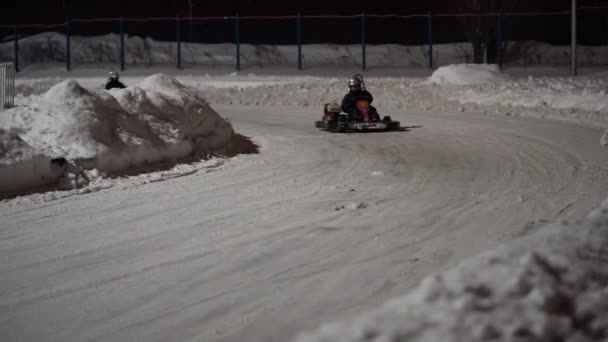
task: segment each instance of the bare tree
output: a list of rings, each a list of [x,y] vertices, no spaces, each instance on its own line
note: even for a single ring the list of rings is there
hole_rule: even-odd
[[[463,17],[461,21],[464,32],[467,39],[473,45],[473,63],[483,63],[484,52],[488,47],[488,43],[495,43],[495,37],[497,30],[497,15],[504,12],[529,9],[539,0],[530,0],[526,1],[518,0],[463,0],[458,2],[459,11],[463,13],[468,13],[472,16]],[[487,15],[493,13],[497,14],[496,15]]]

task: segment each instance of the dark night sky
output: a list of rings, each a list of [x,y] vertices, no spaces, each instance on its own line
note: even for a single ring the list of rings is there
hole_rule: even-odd
[[[478,1],[488,8],[480,10],[494,12],[490,4],[502,3],[509,12],[533,12],[566,11],[570,10],[571,0],[418,0],[414,1],[400,0],[337,1],[317,0],[298,1],[282,0],[193,0],[193,16],[232,16],[238,13],[242,16],[281,15],[312,15],[329,14],[344,15],[365,13],[378,14],[470,13],[475,12],[463,4]],[[7,0],[1,5],[0,24],[8,25],[19,24],[54,24],[64,22],[66,17],[82,19],[91,18],[135,18],[189,16],[188,0],[45,0]],[[517,19],[505,19],[505,39],[534,39],[560,44],[569,42],[569,15],[563,15],[557,18],[549,17],[524,17]],[[426,23],[423,18],[402,23],[386,21],[370,24],[369,43],[374,44],[389,43],[420,44],[426,41]],[[317,32],[310,28],[310,21],[306,26],[305,43],[321,42],[336,43],[355,43],[359,41],[355,22],[350,23],[346,20],[326,20],[316,28]],[[293,43],[293,22],[281,26],[275,22],[260,23],[255,24],[244,24],[243,42],[277,44]],[[581,15],[579,25],[582,38],[589,44],[601,45],[608,44],[608,9],[594,11],[593,15]],[[232,27],[230,23],[189,26],[190,32],[183,38],[208,43],[229,41],[233,39]],[[455,17],[434,20],[434,42],[459,41],[463,40],[461,25]],[[129,34],[149,36],[162,40],[170,40],[174,38],[173,28],[159,23],[147,25],[130,23],[127,29]],[[117,24],[77,24],[71,29],[73,34],[94,35],[117,31]],[[580,6],[608,6],[608,0],[577,0]],[[11,28],[2,28],[0,34],[11,35]],[[21,33],[32,34],[38,29],[21,29]],[[328,32],[333,33],[333,37],[327,37]]]
[[[237,12],[241,15],[293,15],[299,13],[306,15],[325,14],[357,14],[363,12],[371,14],[406,14],[434,12],[458,12],[461,3],[467,1],[451,0],[402,1],[391,0],[347,1],[310,0],[302,1],[278,0],[221,0],[217,1],[201,0],[191,0],[196,5],[192,8],[194,16],[216,16],[233,15]],[[95,0],[7,0],[2,6],[2,24],[27,23],[54,23],[62,21],[66,16],[74,18],[112,17],[139,17],[188,15],[188,0],[107,0],[103,1]],[[538,10],[568,10],[571,0],[503,0],[508,3],[519,3],[522,8]],[[580,5],[601,5],[608,6],[608,0],[578,0]],[[513,5],[515,11],[519,5]]]

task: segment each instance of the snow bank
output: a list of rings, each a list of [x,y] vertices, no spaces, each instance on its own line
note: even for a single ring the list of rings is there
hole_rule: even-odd
[[[464,85],[503,81],[505,77],[498,66],[493,64],[454,64],[437,68],[429,78],[429,82],[443,85],[447,84]]]
[[[116,34],[108,34],[103,36],[87,37],[72,35],[71,63],[75,67],[84,64],[115,63],[120,62],[120,36]],[[126,47],[125,64],[132,65],[176,64],[177,60],[177,46],[175,42],[163,42],[136,36],[125,36]],[[24,38],[19,41],[21,61],[22,65],[51,62],[63,63],[65,59],[65,36],[59,33],[47,32]],[[427,46],[408,46],[388,44],[386,45],[368,45],[366,60],[367,65],[380,65],[424,67],[426,63]],[[298,65],[297,45],[240,44],[241,66]],[[302,60],[305,65],[361,65],[360,45],[307,44],[302,47]],[[183,42],[181,56],[183,64],[236,65],[235,45],[230,43],[216,44],[203,44]],[[468,61],[472,53],[471,44],[434,44],[436,63],[456,63]],[[0,59],[12,60],[14,54],[13,42],[0,44]]]
[[[608,99],[606,95],[607,85],[603,79],[582,77],[574,79],[570,78],[544,77],[536,78],[531,76],[524,80],[509,82],[485,84],[481,86],[473,86],[450,95],[451,99],[466,103],[473,103],[481,105],[494,105],[498,104],[512,106],[518,106],[542,110],[546,107],[559,110],[570,109],[592,112],[608,112]]]
[[[504,60],[507,65],[568,65],[570,61],[570,46],[555,46],[535,41],[515,41],[505,43]],[[72,35],[71,63],[75,67],[84,64],[115,63],[120,62],[120,36],[116,34],[109,34],[100,36],[88,37]],[[366,45],[366,63],[370,66],[427,67],[428,45],[410,46],[391,44]],[[177,46],[175,42],[161,42],[149,38],[127,35],[125,39],[126,48],[125,61],[127,65],[176,64]],[[19,40],[21,65],[52,62],[64,63],[65,59],[65,35],[54,32],[47,32],[30,36]],[[337,66],[361,64],[360,44],[345,45],[325,44],[305,44],[302,48],[302,57],[304,65],[332,65]],[[240,44],[241,66],[297,65],[297,45]],[[187,64],[234,65],[236,61],[234,44],[229,43],[217,44],[203,44],[182,42],[182,63]],[[471,62],[473,53],[471,43],[433,44],[433,61],[436,66]],[[586,46],[579,46],[577,52],[580,65],[608,65],[608,47]],[[0,44],[0,59],[12,60],[14,54],[12,41]]]
[[[439,68],[434,76],[439,80],[440,84],[424,79],[397,77],[377,77],[365,76],[366,86],[374,96],[374,105],[388,115],[406,114],[408,110],[452,112],[484,112],[488,114],[541,117],[601,127],[608,127],[608,85],[602,76],[561,77],[509,77],[501,75],[494,66],[465,64]],[[342,79],[323,77],[294,79],[286,77],[289,83],[279,85],[274,84],[245,87],[237,85],[220,89],[212,86],[205,86],[202,80],[198,85],[210,102],[219,104],[316,106],[320,111],[324,103],[340,101],[347,91],[346,86],[347,76]],[[217,82],[216,76],[211,82]]]
[[[453,270],[426,278],[419,287],[406,296],[388,302],[383,307],[349,322],[327,324],[315,333],[299,336],[297,342],[427,341],[607,341],[608,335],[608,199],[599,209],[593,210],[585,220],[574,224],[563,223],[546,226],[536,233],[499,249],[465,261]]]
[[[2,151],[4,172],[15,173],[18,165],[21,172],[27,173],[27,166],[21,163],[25,158],[36,162],[30,173],[36,173],[40,163],[48,165],[51,158],[62,158],[88,169],[93,168],[103,172],[129,172],[142,165],[183,158],[194,153],[211,153],[226,146],[235,134],[231,125],[222,118],[195,92],[187,88],[171,77],[163,74],[156,74],[145,79],[139,84],[125,89],[108,91],[86,89],[73,80],[67,80],[55,85],[41,96],[32,95],[30,101],[23,105],[7,110],[0,118],[0,128],[14,133],[4,133]],[[43,155],[44,159],[38,157],[24,158],[22,150],[33,156]],[[15,177],[7,177],[7,181],[13,182]]]
[[[143,143],[138,143],[133,150],[123,151],[99,156],[100,169],[105,169],[108,162],[119,166],[125,164],[153,162],[169,158],[181,158],[193,152],[202,153],[212,153],[228,144],[234,133],[233,128],[194,91],[186,87],[170,76],[163,74],[156,74],[145,79],[138,85],[121,90],[113,90],[112,93],[120,105],[130,113],[154,135]]]
[[[549,65],[569,65],[571,62],[571,47],[567,45],[556,46],[536,41],[513,41],[506,43],[504,59],[505,64],[510,66]],[[577,62],[580,66],[603,65],[608,65],[608,46],[589,46],[577,45]]]

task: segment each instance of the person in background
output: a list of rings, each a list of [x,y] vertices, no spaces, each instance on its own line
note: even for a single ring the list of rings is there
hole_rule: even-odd
[[[122,89],[127,87],[123,84],[123,83],[119,81],[119,75],[117,71],[111,70],[109,73],[109,78],[105,86],[105,89],[108,90],[114,88],[118,88]]]
[[[371,104],[373,100],[373,97],[370,92],[366,90],[363,78],[359,73],[350,78],[348,84],[349,91],[343,98],[341,107],[343,112],[347,113],[349,117],[349,121],[363,121],[367,122],[374,121],[380,121],[380,117],[375,108]]]

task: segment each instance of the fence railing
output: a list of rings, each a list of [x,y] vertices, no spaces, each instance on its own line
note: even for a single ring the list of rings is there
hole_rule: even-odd
[[[72,69],[73,36],[114,33],[118,35],[118,61],[121,70],[125,70],[128,45],[127,35],[150,37],[163,41],[171,41],[174,45],[172,61],[179,68],[184,68],[183,55],[184,44],[205,41],[212,43],[225,42],[234,44],[233,61],[237,70],[241,69],[241,45],[250,42],[261,44],[275,44],[263,40],[271,36],[278,41],[277,45],[296,45],[294,51],[297,68],[303,69],[303,45],[318,42],[337,44],[360,44],[360,53],[356,60],[364,71],[368,65],[368,45],[381,43],[405,45],[416,45],[425,47],[425,65],[430,68],[436,67],[436,57],[443,52],[433,49],[433,44],[465,41],[472,42],[476,60],[481,49],[488,54],[492,51],[492,62],[502,66],[504,62],[505,42],[523,40],[550,40],[558,35],[564,45],[570,44],[570,28],[573,12],[578,16],[593,16],[594,20],[579,20],[577,25],[588,25],[587,29],[579,30],[579,36],[591,36],[588,32],[601,28],[602,32],[593,34],[600,37],[606,37],[607,41],[599,43],[608,45],[608,7],[579,7],[576,13],[572,11],[518,13],[484,13],[389,15],[370,15],[363,13],[358,15],[280,16],[243,16],[209,17],[112,18],[69,19],[62,23],[52,24],[0,25],[0,29],[5,30],[4,35],[13,37],[14,51],[13,61],[16,72],[20,70],[20,39],[37,31],[55,31],[65,35],[64,58],[67,71]],[[476,30],[470,25],[484,21],[487,30]],[[404,32],[400,35],[386,34],[390,30]],[[487,32],[484,37],[474,36],[478,31]],[[396,37],[394,42],[387,41],[386,37]],[[534,27],[526,31],[523,27]],[[574,60],[574,46],[571,52]]]
[[[15,69],[13,63],[0,63],[0,110],[10,108],[14,106],[15,86],[14,80],[15,76]]]

